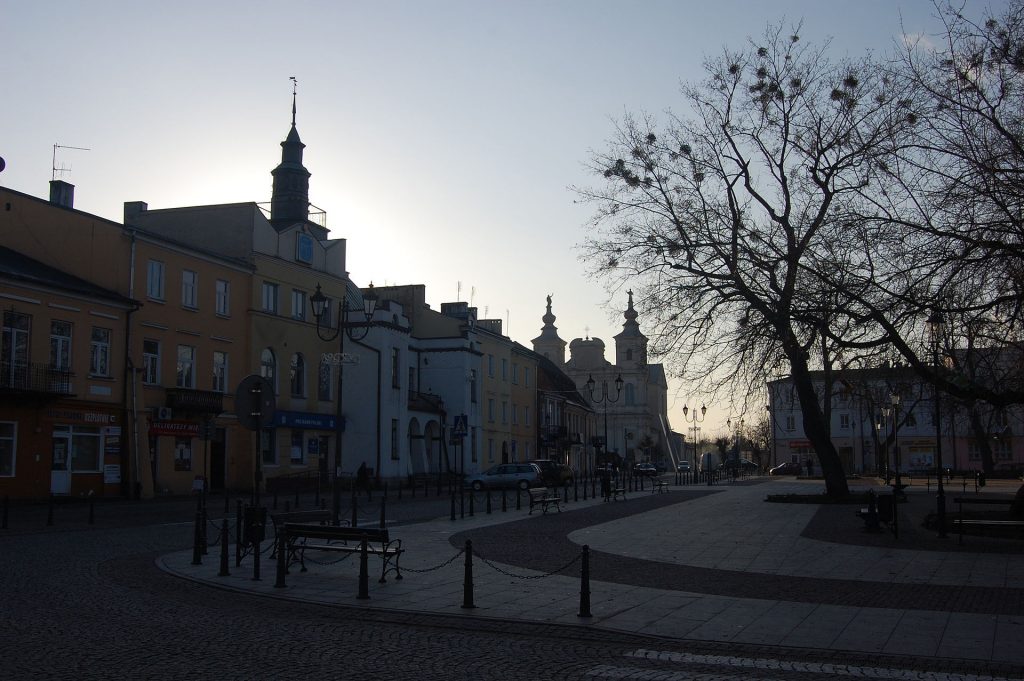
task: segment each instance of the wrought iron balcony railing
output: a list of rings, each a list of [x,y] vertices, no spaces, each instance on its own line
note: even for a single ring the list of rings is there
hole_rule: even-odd
[[[57,396],[68,396],[73,395],[72,374],[70,370],[53,368],[49,365],[44,364],[3,361],[0,365],[0,391],[10,393],[14,392],[47,394]]]

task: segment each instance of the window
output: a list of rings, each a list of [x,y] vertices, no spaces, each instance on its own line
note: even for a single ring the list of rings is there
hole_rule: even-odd
[[[12,311],[4,311],[3,316],[2,343],[2,356],[0,364],[4,384],[10,386],[22,386],[28,384],[29,338],[31,320],[30,316]]]
[[[143,339],[143,371],[142,380],[144,384],[153,385],[158,385],[160,382],[160,345],[159,341],[152,339]]]
[[[215,311],[217,315],[226,316],[230,315],[230,282],[225,280],[217,279],[215,289]]]
[[[493,398],[488,398],[488,422],[494,422],[495,418],[495,402]]]
[[[50,341],[50,367],[59,370],[71,370],[71,360],[72,324],[66,321],[56,320],[51,320]]]
[[[93,327],[91,334],[90,359],[90,375],[108,377],[110,376],[111,330],[97,327]]]
[[[524,405],[523,409],[524,421],[524,426],[531,426],[530,419],[530,407],[525,405]]]
[[[524,381],[525,387],[530,388],[530,371],[529,367],[524,367],[523,372]]]
[[[470,429],[471,433],[471,443],[470,448],[471,458],[471,462],[477,463],[479,459],[477,448],[477,430],[475,427]]]
[[[795,431],[795,415],[787,415],[785,418],[785,431]]]
[[[494,365],[494,359],[493,355],[487,354],[487,364],[488,376],[493,378],[495,374]]]
[[[849,429],[851,426],[850,418],[850,414],[846,413],[841,413],[839,416],[839,429]]]
[[[260,435],[260,443],[262,463],[266,465],[277,465],[277,460],[275,436],[276,431],[273,429],[262,429]]]
[[[193,309],[197,308],[198,273],[190,270],[183,270],[182,277],[182,305],[187,308]]]
[[[16,423],[12,422],[0,422],[0,477],[13,477],[15,473],[16,431]]]
[[[391,351],[391,382],[393,388],[400,388],[400,375],[399,371],[400,353],[399,349],[393,347]]]
[[[474,368],[473,370],[470,370],[470,399],[471,403],[477,403],[477,373]]]
[[[305,370],[304,359],[301,353],[294,353],[291,358],[290,367],[290,387],[291,395],[295,397],[305,397]]]
[[[502,401],[501,410],[501,421],[504,425],[508,423],[508,401]]]
[[[191,389],[196,387],[195,378],[195,373],[196,369],[195,364],[196,351],[193,346],[179,345],[177,351],[176,378],[176,387]]]
[[[416,377],[415,368],[411,366],[408,369],[408,380],[407,384],[410,391],[416,391],[416,384],[415,379]]]
[[[904,425],[907,427],[917,427],[917,420],[915,415],[913,411],[909,411],[906,415]]]
[[[512,362],[512,368],[511,379],[512,383],[518,385],[519,381],[519,366],[517,362]]]
[[[276,359],[273,350],[269,348],[265,348],[261,353],[260,375],[269,380],[274,387],[276,393]]]
[[[508,360],[505,358],[501,358],[501,378],[504,382],[508,380]]]
[[[328,358],[324,357],[320,360],[318,375],[318,399],[322,401],[331,401],[332,372],[331,365]]]
[[[277,314],[278,310],[278,285],[270,282],[264,282],[262,286],[262,307],[263,311],[273,314]]]
[[[192,471],[192,447],[191,438],[185,437],[175,437],[175,443],[174,466],[174,471]]]
[[[487,463],[493,463],[495,450],[494,445],[494,438],[488,438],[487,443]]]
[[[53,432],[54,448],[62,447],[64,452],[69,452],[70,470],[78,472],[100,472],[100,461],[101,443],[100,428],[96,426],[68,426],[56,425]]]
[[[159,300],[164,300],[164,263],[156,260],[149,260],[147,267],[147,296],[152,299]]]
[[[633,359],[633,350],[631,349],[627,349],[625,354],[626,354],[625,360],[630,361]]]
[[[399,423],[398,419],[391,419],[391,444],[390,451],[392,460],[399,460]]]
[[[297,289],[292,289],[292,318],[298,320],[306,320],[306,294],[304,291]]]
[[[304,431],[299,429],[292,429],[291,434],[290,459],[290,463],[295,464],[304,464],[305,460],[304,453]]]
[[[636,401],[635,386],[631,383],[627,383],[625,386],[625,405],[630,406],[635,405]]]
[[[224,393],[227,392],[228,380],[228,356],[226,352],[220,351],[213,351],[213,358],[212,391]]]
[[[518,406],[514,402],[511,407],[511,417],[512,425],[518,425]]]

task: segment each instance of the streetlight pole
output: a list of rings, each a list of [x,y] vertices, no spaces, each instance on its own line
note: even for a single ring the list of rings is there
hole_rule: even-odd
[[[698,417],[698,410],[694,409],[692,418],[688,417],[689,410],[687,405],[683,406],[684,421],[693,424],[690,428],[693,432],[694,462],[693,475],[699,476],[697,444],[697,434],[700,429],[697,424],[703,422],[707,410],[705,404],[700,408]],[[707,477],[707,484],[711,486],[711,479],[709,474]]]
[[[936,444],[935,448],[936,456],[937,488],[937,521],[939,538],[946,538],[946,507],[943,476],[941,441],[941,424],[940,395],[938,386],[933,381],[934,405],[934,417]],[[944,324],[944,318],[937,309],[932,312],[927,321],[932,340],[933,362],[934,369],[938,372],[939,362],[939,344]]]
[[[901,494],[902,494],[900,450],[898,442],[898,435],[899,407],[900,397],[896,392],[891,395],[892,413],[893,451],[894,455],[895,471],[895,476],[893,494],[893,527],[894,537],[898,539],[898,505]]]
[[[317,334],[320,339],[329,342],[337,338],[339,342],[338,356],[334,359],[338,367],[335,426],[336,435],[334,466],[330,477],[332,493],[332,518],[335,525],[339,524],[341,492],[339,478],[342,462],[342,442],[344,430],[343,411],[343,381],[344,343],[346,335],[353,341],[362,340],[368,334],[377,299],[371,282],[368,292],[363,295],[363,321],[349,321],[349,310],[346,292],[338,303],[338,324],[333,333],[322,332],[322,321],[324,327],[329,328],[329,320],[324,319],[327,309],[328,298],[321,292],[321,287],[317,283],[315,292],[309,298],[315,320]]]
[[[617,402],[621,394],[624,381],[619,374],[614,383],[616,390],[616,394],[615,398],[611,398],[608,389],[608,384],[606,380],[602,380],[602,395],[600,399],[595,399],[594,390],[596,383],[590,374],[586,383],[590,396],[591,402],[595,404],[603,404],[604,416],[604,445],[606,455],[608,451],[608,429],[607,404]]]

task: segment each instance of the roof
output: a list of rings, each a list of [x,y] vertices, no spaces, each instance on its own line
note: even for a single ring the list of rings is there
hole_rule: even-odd
[[[10,248],[0,246],[0,276],[21,283],[74,293],[82,296],[106,300],[112,303],[127,306],[139,306],[138,302],[119,293],[99,286],[38,261]]]

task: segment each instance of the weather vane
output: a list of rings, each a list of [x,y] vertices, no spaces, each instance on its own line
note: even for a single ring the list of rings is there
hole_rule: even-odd
[[[294,127],[296,123],[296,102],[297,84],[297,80],[295,76],[289,77],[293,84],[293,96],[292,119],[292,126]]]

